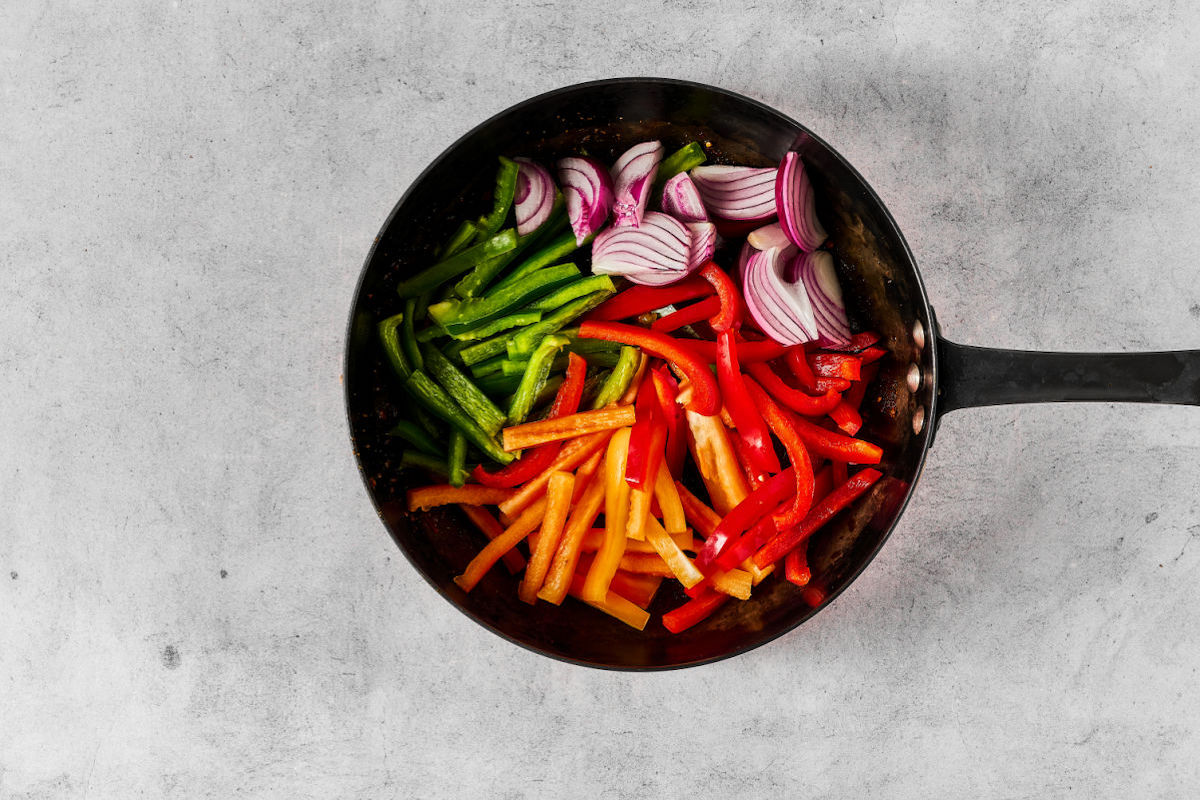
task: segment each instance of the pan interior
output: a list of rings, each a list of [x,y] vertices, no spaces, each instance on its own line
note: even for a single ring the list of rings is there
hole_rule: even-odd
[[[787,631],[813,614],[795,587],[775,575],[756,587],[752,601],[728,603],[709,621],[679,635],[668,634],[658,622],[659,614],[686,599],[674,589],[658,593],[646,631],[639,632],[569,599],[560,607],[521,604],[516,595],[516,579],[498,566],[468,595],[451,582],[483,544],[484,539],[455,508],[410,515],[404,508],[404,492],[423,477],[396,470],[400,448],[384,433],[410,406],[382,358],[373,333],[376,321],[402,310],[394,287],[403,276],[425,267],[462,218],[488,208],[497,155],[527,156],[549,165],[564,156],[586,154],[610,164],[627,146],[659,138],[670,151],[691,141],[705,142],[712,162],[774,167],[789,148],[800,151],[814,185],[820,215],[829,232],[853,328],[881,332],[889,352],[864,401],[862,436],[885,447],[884,481],[815,538],[809,552],[814,577],[831,599],[859,573],[887,536],[919,471],[929,431],[914,434],[912,421],[918,408],[931,419],[934,336],[925,295],[909,251],[886,210],[863,180],[838,154],[795,122],[752,100],[702,85],[653,79],[620,79],[571,87],[524,102],[487,121],[452,145],[422,174],[397,205],[368,257],[351,313],[345,376],[351,436],[367,488],[390,534],[415,567],[445,597],[477,621],[517,643],[547,655],[596,666],[631,669],[675,667],[709,661],[749,649]],[[913,362],[926,378],[914,394],[907,383]],[[736,260],[736,252],[723,252],[717,259],[727,266]],[[923,348],[912,332],[918,322],[925,335]]]

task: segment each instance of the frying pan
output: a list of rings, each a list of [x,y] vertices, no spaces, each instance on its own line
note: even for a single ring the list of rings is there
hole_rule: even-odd
[[[893,530],[919,476],[943,414],[965,407],[1027,402],[1116,401],[1200,404],[1200,350],[1135,354],[1040,353],[968,347],[942,338],[914,258],[893,218],[870,186],[840,154],[797,122],[757,101],[711,86],[675,80],[636,78],[604,80],[567,87],[521,102],[481,124],[449,147],[420,175],[391,212],[366,259],[351,310],[344,375],[351,438],[368,493],[391,536],[421,575],[451,603],[488,629],[533,651],[578,664],[626,670],[664,669],[700,664],[739,654],[782,635],[819,613],[868,565]],[[485,541],[454,508],[409,515],[404,506],[404,491],[422,478],[397,471],[398,448],[384,432],[410,409],[374,342],[374,322],[401,309],[394,288],[400,277],[429,263],[434,250],[470,210],[488,208],[497,155],[523,155],[547,163],[583,152],[611,163],[627,146],[658,138],[671,150],[690,141],[707,142],[712,162],[774,167],[788,149],[799,150],[811,177],[854,329],[879,331],[889,352],[864,405],[862,437],[885,447],[884,479],[812,540],[808,557],[815,581],[825,590],[825,602],[810,608],[796,587],[776,576],[761,583],[750,601],[727,603],[714,617],[676,636],[658,623],[658,614],[684,601],[677,589],[661,591],[651,608],[652,622],[641,633],[569,599],[560,608],[543,603],[531,607],[517,600],[516,579],[498,566],[468,595],[451,582]]]

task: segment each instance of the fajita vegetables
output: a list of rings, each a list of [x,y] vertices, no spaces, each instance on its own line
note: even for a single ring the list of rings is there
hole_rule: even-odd
[[[610,166],[582,154],[561,159],[552,170],[527,158],[501,158],[490,210],[460,225],[429,267],[398,284],[398,312],[377,324],[384,353],[415,411],[388,424],[402,448],[400,465],[434,476],[435,483],[408,491],[409,512],[457,504],[481,534],[479,551],[454,580],[468,593],[500,562],[514,577],[517,596],[527,603],[561,604],[570,596],[640,630],[650,623],[649,607],[665,581],[677,581],[686,599],[662,615],[661,624],[676,634],[707,618],[732,597],[744,602],[773,571],[800,588],[811,605],[825,598],[807,563],[809,539],[881,478],[882,448],[861,438],[860,405],[886,351],[875,333],[851,331],[833,260],[800,155],[789,151],[776,169],[708,164],[703,145],[694,142],[670,154],[658,141],[634,145]]]

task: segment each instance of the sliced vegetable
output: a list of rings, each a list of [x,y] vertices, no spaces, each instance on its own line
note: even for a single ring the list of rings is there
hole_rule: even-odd
[[[470,330],[497,318],[513,313],[528,303],[558,288],[579,278],[580,272],[574,264],[561,264],[537,270],[506,286],[496,286],[482,297],[463,300],[448,300],[430,306],[428,313],[433,320],[452,335]]]
[[[807,548],[798,546],[787,554],[785,561],[785,576],[788,581],[799,587],[807,586],[811,578],[811,573],[807,560]]]
[[[661,450],[666,438],[666,424],[656,391],[639,391],[635,407],[635,420],[630,436],[626,475],[626,479],[630,486],[637,488],[652,488],[661,458]]]
[[[557,163],[559,183],[565,200],[569,221],[579,247],[598,231],[608,216],[614,200],[612,183],[609,173],[601,163],[589,158],[564,158]]]
[[[729,600],[729,596],[709,588],[699,595],[689,600],[682,605],[664,614],[662,618],[663,625],[672,633],[680,633],[712,615],[718,609]]]
[[[518,235],[525,236],[536,230],[550,218],[557,190],[549,171],[530,159],[517,157],[513,159],[517,167],[517,172],[514,197],[513,196],[516,225]]]
[[[799,525],[780,532],[777,536],[761,548],[753,557],[753,563],[761,568],[773,563],[804,542],[816,531],[869,489],[882,476],[878,470],[867,468],[850,477],[848,481],[840,486],[814,505]]]
[[[688,408],[697,413],[708,415],[716,414],[720,407],[720,398],[715,377],[709,370],[706,363],[691,350],[674,339],[661,333],[619,323],[589,321],[580,325],[580,337],[602,339],[636,346],[673,364],[687,376],[691,384],[692,392]]]
[[[614,191],[613,214],[615,227],[631,226],[636,228],[641,224],[657,171],[665,151],[660,141],[650,141],[633,146],[619,157],[612,168]]]
[[[440,449],[433,438],[419,425],[407,419],[398,420],[387,432],[388,435],[396,436],[414,446],[427,455],[437,457],[441,455]]]
[[[511,550],[540,525],[548,502],[543,498],[528,508],[499,536],[489,542],[471,561],[461,575],[455,577],[454,582],[466,592],[470,592],[503,555]]]
[[[794,494],[785,509],[781,509],[774,517],[775,524],[781,528],[799,524],[811,505],[814,496],[815,482],[811,460],[803,441],[795,426],[794,417],[784,412],[774,401],[766,391],[751,378],[746,377],[745,385],[757,408],[775,436],[784,447],[795,475]]]
[[[510,357],[530,353],[541,339],[562,329],[588,311],[596,307],[611,295],[609,291],[597,291],[571,301],[543,317],[541,321],[518,331],[506,341],[505,348]]]
[[[748,341],[738,340],[738,347],[739,362],[744,364],[758,362],[771,361],[785,354],[786,348],[772,340]],[[707,364],[716,364],[718,356],[716,341],[685,339],[678,339],[679,344],[686,347]]]
[[[400,331],[404,318],[404,313],[399,313],[378,322],[377,329],[384,352],[395,373],[404,380],[412,373],[412,367],[401,343]]]
[[[691,231],[685,225],[672,217],[658,212],[647,212],[637,226],[613,226],[597,235],[592,248],[592,271],[597,274],[621,275],[638,284],[656,286],[675,282],[686,275],[690,266]]]
[[[511,498],[514,492],[504,489],[497,489],[474,485],[456,487],[448,485],[430,485],[409,490],[406,495],[408,508],[410,512],[427,510],[434,507],[451,504],[484,505],[493,505],[501,503]]]
[[[697,269],[714,255],[717,244],[717,228],[710,222],[689,222],[685,224],[691,235],[688,267],[689,271]]]
[[[518,591],[519,598],[526,603],[533,604],[541,587],[562,534],[571,505],[575,476],[566,472],[554,472],[548,481],[545,517],[541,524],[537,545],[533,552],[527,569]]]
[[[749,314],[763,331],[772,339],[784,345],[797,345],[818,338],[818,326],[804,284],[787,282],[783,274],[782,252],[778,247],[752,255],[745,268],[744,295]]]
[[[727,429],[719,416],[703,416],[691,411],[684,411],[690,434],[688,444],[713,505],[720,514],[725,514],[743,501],[750,491],[745,477],[740,468]],[[688,518],[697,529],[709,536],[688,513]]]
[[[629,487],[625,479],[627,453],[630,436],[629,429],[623,428],[614,433],[609,443],[604,469],[604,478],[606,486],[605,509],[605,539],[588,572],[582,591],[583,598],[591,602],[600,602],[606,597],[613,576],[619,567],[624,551],[626,536],[626,522],[629,509]]]
[[[767,363],[750,363],[742,366],[772,397],[794,412],[807,416],[822,416],[831,412],[841,401],[841,394],[831,390],[823,395],[814,397],[786,384]]]
[[[453,338],[458,341],[469,342],[483,340],[510,329],[529,326],[540,321],[542,317],[542,312],[535,310],[520,310],[465,329],[453,334]]]
[[[468,476],[465,464],[467,445],[466,438],[460,430],[451,430],[447,464],[448,481],[452,486],[461,487],[466,483]]]
[[[697,568],[709,575],[717,568],[717,558],[728,545],[739,538],[786,499],[793,489],[795,482],[794,471],[790,466],[772,477],[724,516],[712,535],[707,537],[696,559]]]
[[[517,244],[516,230],[508,229],[466,249],[424,270],[411,278],[400,283],[397,290],[401,297],[411,297],[433,290],[450,279],[468,271],[482,261],[512,250]]]
[[[644,629],[650,618],[649,614],[629,600],[614,591],[608,591],[603,600],[596,600],[584,594],[586,584],[584,577],[576,575],[572,579],[570,586],[570,593],[582,601],[599,610],[640,631]]]
[[[426,369],[431,376],[484,431],[491,436],[497,434],[506,422],[506,416],[481,390],[435,347],[427,344],[423,348]]]
[[[720,218],[737,221],[748,221],[766,219],[776,215],[775,186],[777,170],[773,168],[757,168],[738,166],[711,165],[693,168],[689,173],[698,190],[709,213]]]
[[[699,277],[690,277],[668,286],[655,287],[647,286],[635,286],[625,290],[608,299],[588,315],[587,319],[597,321],[615,321],[637,316],[646,312],[667,306],[711,295],[714,291],[707,281]]]
[[[479,506],[464,504],[458,504],[460,508],[471,522],[490,540],[495,539],[503,533],[504,527],[486,510]],[[514,549],[504,554],[501,559],[510,573],[515,574],[525,567],[525,560],[519,551]]]
[[[534,401],[548,378],[552,362],[559,351],[571,342],[565,337],[552,335],[543,338],[533,353],[523,373],[521,381],[509,405],[507,420],[509,426],[519,426],[526,418],[533,407]],[[504,430],[504,440],[507,444],[509,433],[515,428],[509,427]],[[553,423],[555,419],[547,421]]]
[[[629,386],[642,361],[641,352],[635,347],[622,345],[618,361],[600,389],[593,403],[593,409],[599,409],[617,401]]]
[[[738,436],[746,445],[751,468],[761,473],[774,473],[779,471],[780,465],[764,420],[748,392],[747,385],[738,360],[737,346],[734,331],[724,329],[718,336],[718,350],[717,373],[722,396],[725,405],[733,419]]]
[[[786,153],[779,169],[774,188],[775,198],[783,231],[791,242],[804,251],[815,251],[828,237],[816,214],[816,206],[813,189],[799,154],[793,151]]]
[[[457,254],[470,245],[474,240],[479,229],[474,222],[468,220],[462,222],[452,235],[438,255],[438,259],[444,259]]]
[[[508,268],[510,264],[531,248],[538,248],[532,256],[515,269],[514,273],[522,274],[553,263],[563,256],[556,254],[552,260],[538,262],[534,260],[557,240],[552,238],[559,230],[567,225],[565,205],[560,195],[556,194],[548,220],[538,229],[518,238],[517,244],[512,250],[479,263],[454,286],[453,294],[464,300],[482,294],[493,280]],[[574,245],[574,236],[568,236],[569,242]],[[526,267],[533,260],[536,266]]]
[[[575,280],[530,303],[526,308],[533,311],[546,312],[554,311],[571,301],[596,292],[613,293],[615,289],[612,279],[605,275],[595,275]]]
[[[686,435],[686,424],[682,411],[677,404],[678,392],[678,384],[665,367],[657,367],[651,375],[667,427],[667,438],[664,448],[664,459],[671,476],[681,474],[687,450]],[[672,530],[668,524],[668,531]]]
[[[661,204],[664,212],[683,222],[708,222],[708,217],[701,196],[694,183],[686,172],[681,172],[664,183]]]
[[[710,296],[689,305],[656,320],[650,326],[652,330],[669,333],[683,327],[707,320],[720,312],[721,308],[721,301],[719,297]]]
[[[882,449],[874,444],[827,430],[801,417],[793,415],[792,420],[797,432],[810,452],[821,457],[853,464],[879,464],[882,458]]]
[[[693,141],[682,147],[662,160],[658,170],[656,183],[663,184],[678,174],[686,172],[706,162],[706,156],[703,146],[698,142]]]
[[[409,449],[402,452],[399,462],[399,468],[414,467],[422,469],[439,478],[449,480],[449,475],[445,456],[431,456],[423,452]]]
[[[728,274],[713,262],[709,261],[700,268],[699,275],[712,285],[720,302],[720,310],[710,321],[713,330],[719,334],[724,332],[737,330],[740,326],[743,314],[743,302],[736,286]]]
[[[504,451],[492,437],[488,434],[448,395],[424,371],[413,371],[405,382],[406,389],[431,412],[455,428],[462,431],[470,442],[480,449],[483,454],[500,464],[507,464],[513,459],[512,455]]]
[[[636,418],[634,406],[623,405],[576,413],[558,418],[525,423],[505,428],[501,434],[505,449],[513,451],[546,443],[596,433],[634,424]]]
[[[834,345],[850,343],[851,333],[842,293],[831,254],[825,251],[798,253],[789,264],[787,279],[797,286],[802,286],[809,300],[816,326],[816,337],[823,343]]]
[[[560,604],[567,594],[578,564],[582,540],[599,514],[606,498],[606,481],[604,475],[596,473],[587,479],[585,490],[574,503],[569,518],[554,554],[551,565],[541,588],[538,593],[538,598],[556,605]],[[578,477],[576,483],[576,492],[583,478]]]
[[[792,246],[779,221],[756,229],[747,235],[746,244],[755,249],[762,251],[774,248],[785,250]]]

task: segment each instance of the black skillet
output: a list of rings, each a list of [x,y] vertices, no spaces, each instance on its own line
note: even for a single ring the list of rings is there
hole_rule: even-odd
[[[918,478],[941,416],[957,408],[1014,403],[1070,401],[1116,401],[1200,404],[1200,354],[1199,350],[1140,354],[1040,353],[986,349],[955,344],[941,337],[912,254],[889,212],[864,179],[831,147],[785,115],[754,100],[703,84],[661,79],[610,79],[567,87],[522,102],[484,122],[445,150],[417,179],[396,205],[367,257],[352,308],[345,366],[346,401],[352,441],[370,497],[397,545],[429,583],[460,610],[494,632],[535,652],[589,666],[635,670],[672,668],[704,663],[748,651],[798,626],[832,601],[869,563],[894,528]],[[397,446],[384,435],[391,421],[406,413],[406,400],[393,381],[373,337],[373,322],[400,309],[394,288],[400,276],[428,264],[432,253],[464,215],[488,208],[496,156],[530,156],[547,164],[584,151],[609,163],[628,146],[649,139],[661,139],[669,151],[693,139],[708,144],[712,161],[774,167],[789,148],[800,151],[814,184],[820,214],[829,232],[854,329],[881,332],[889,352],[864,409],[863,437],[885,446],[884,480],[811,542],[810,565],[827,598],[818,608],[808,607],[795,587],[776,576],[763,581],[750,601],[727,603],[715,617],[677,636],[664,631],[657,616],[685,599],[675,590],[659,593],[650,625],[641,633],[569,599],[562,607],[525,605],[516,598],[516,580],[498,566],[468,595],[451,582],[485,541],[454,509],[409,515],[402,504],[405,488],[423,478],[396,471]]]

